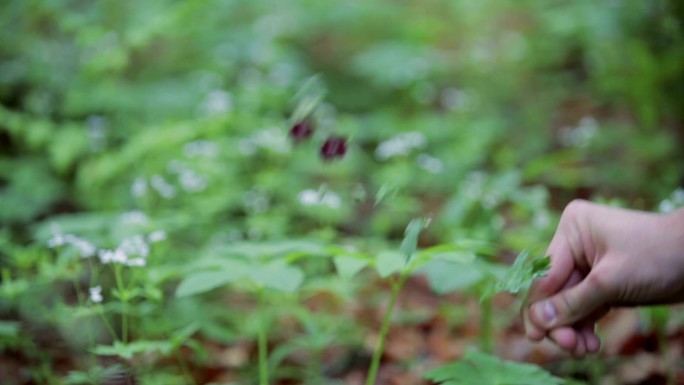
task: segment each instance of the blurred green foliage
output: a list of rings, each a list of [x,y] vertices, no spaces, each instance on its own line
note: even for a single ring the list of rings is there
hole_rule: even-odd
[[[106,250],[133,236],[164,230],[167,239],[153,245],[147,266],[124,277],[135,289],[130,307],[103,303],[107,317],[130,312],[133,332],[153,345],[196,321],[204,338],[228,343],[256,335],[239,313],[221,312],[210,305],[219,296],[174,300],[173,293],[180,278],[203,269],[197,262],[241,241],[258,244],[290,238],[340,245],[349,253],[381,253],[396,249],[411,218],[432,216],[432,224],[416,242],[421,246],[475,240],[469,250],[495,261],[523,248],[545,245],[562,206],[576,196],[647,209],[669,209],[678,201],[684,177],[683,125],[684,35],[681,4],[677,1],[419,0],[389,1],[240,0],[144,1],[11,0],[0,3],[0,259],[0,318],[12,320],[0,324],[0,354],[21,351],[28,366],[22,377],[39,381],[67,374],[52,361],[57,354],[30,337],[46,326],[58,329],[72,352],[84,351],[89,344],[72,336],[82,323],[97,320],[95,308],[83,305],[90,286],[116,287],[114,271],[83,262],[72,248],[48,249],[45,244],[56,234],[75,234]],[[322,283],[314,278],[336,267],[350,278],[364,267],[336,250],[334,263],[310,257],[328,252],[306,250],[307,258],[289,259],[305,272],[309,296],[317,287],[351,300],[359,289],[332,277]],[[297,92],[315,75],[326,92],[312,114],[316,129],[311,141],[296,143],[287,136],[299,102]],[[349,137],[349,151],[342,160],[324,163],[319,156],[319,144],[331,133]],[[339,330],[351,344],[361,344],[358,332]],[[163,371],[147,383],[173,383]],[[160,349],[171,355],[183,343],[179,340]],[[75,352],[72,368],[87,367]],[[444,291],[465,286],[441,281]],[[284,298],[274,317],[292,305]],[[106,338],[94,330],[92,339],[105,343]],[[72,373],[72,382],[91,375]],[[437,277],[441,268],[426,266]],[[377,206],[372,197],[385,196]]]

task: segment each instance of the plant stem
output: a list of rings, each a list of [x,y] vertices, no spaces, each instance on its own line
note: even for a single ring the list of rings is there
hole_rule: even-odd
[[[392,291],[388,306],[385,312],[381,326],[379,341],[373,356],[371,364],[367,378],[366,385],[374,385],[376,380],[382,355],[384,348],[385,342],[389,329],[394,308],[396,304],[400,290],[409,275],[403,273],[397,282],[392,285]]]
[[[259,368],[260,385],[268,385],[269,379],[267,335],[267,328],[268,328],[266,311],[263,289],[260,289],[258,294],[259,304],[259,313],[261,320],[259,331],[258,340]]]
[[[493,328],[492,307],[492,303],[491,298],[486,298],[480,302],[480,322],[481,326],[480,333],[480,348],[483,352],[487,353],[491,353],[493,350],[493,343],[492,334]]]
[[[119,289],[120,298],[122,305],[121,313],[122,331],[122,337],[121,339],[124,344],[128,342],[128,316],[127,318],[128,309],[127,305],[128,299],[128,293],[123,283],[123,280],[121,274],[121,268],[119,265],[115,265],[115,277],[118,289]]]

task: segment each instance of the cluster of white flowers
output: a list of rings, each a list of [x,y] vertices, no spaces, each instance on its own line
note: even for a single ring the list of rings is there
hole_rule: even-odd
[[[72,234],[62,234],[60,233],[53,236],[48,242],[48,247],[52,248],[66,245],[70,245],[76,248],[82,258],[88,258],[95,255],[97,250],[95,246],[89,242]]]
[[[183,149],[183,153],[186,157],[190,158],[201,157],[206,157],[213,158],[217,156],[219,152],[219,148],[218,144],[212,141],[206,140],[199,140],[191,142],[184,145]]]
[[[150,179],[150,184],[163,198],[170,199],[176,196],[176,191],[175,187],[168,182],[166,180],[162,175],[158,174],[154,174]]]
[[[106,264],[115,263],[133,267],[140,267],[146,265],[146,259],[149,254],[150,250],[149,246],[142,235],[138,235],[124,239],[116,249],[112,250],[104,249],[99,251],[98,255],[101,263]]]
[[[167,169],[172,173],[177,175],[178,181],[181,187],[187,192],[193,193],[202,191],[206,189],[208,185],[208,181],[206,177],[198,173],[190,168],[182,162],[177,160],[171,160],[167,166]]]
[[[259,130],[249,137],[241,139],[239,142],[239,150],[245,155],[253,155],[259,148],[263,148],[280,153],[289,153],[291,150],[291,144],[284,130],[274,127],[270,128]]]
[[[407,156],[412,150],[426,147],[427,141],[425,135],[419,132],[413,131],[400,134],[379,144],[375,151],[375,155],[378,160],[384,161],[396,156]]]
[[[680,187],[673,191],[670,197],[660,202],[659,207],[659,212],[666,213],[674,211],[680,207],[684,206],[684,188]]]
[[[158,230],[153,232],[148,235],[147,239],[149,243],[154,243],[162,241],[167,239],[167,233],[162,230]]]
[[[582,118],[576,127],[565,127],[560,130],[560,140],[561,144],[567,147],[586,147],[598,131],[598,123],[592,116]]]
[[[53,236],[48,242],[48,246],[52,248],[66,245],[70,245],[76,248],[79,252],[82,258],[88,258],[97,255],[101,263],[106,264],[120,264],[133,267],[140,267],[146,265],[146,259],[150,253],[150,244],[162,241],[167,238],[166,232],[162,230],[158,230],[151,233],[146,237],[139,235],[124,239],[115,249],[104,249],[98,250],[94,245],[87,241],[72,234],[63,234],[59,233]]]
[[[312,206],[321,205],[336,209],[340,208],[342,204],[342,201],[339,195],[332,191],[325,189],[314,190],[312,189],[308,189],[301,191],[298,195],[298,199],[300,203],[305,206]]]
[[[443,162],[439,159],[428,154],[425,153],[418,155],[417,160],[418,165],[423,169],[431,173],[436,174],[441,173],[444,168]]]
[[[94,303],[101,303],[103,300],[102,291],[102,287],[98,285],[89,289],[89,299]]]
[[[131,194],[138,199],[144,196],[148,193],[148,186],[150,186],[162,197],[168,199],[174,198],[177,194],[177,190],[175,186],[168,181],[165,177],[160,174],[153,174],[149,180],[149,185],[146,178],[141,176],[135,179],[131,187]],[[176,175],[181,188],[187,192],[193,193],[202,191],[206,189],[208,185],[208,181],[206,177],[200,174],[188,167],[182,162],[177,160],[172,160],[167,167],[170,172]]]
[[[208,116],[212,116],[224,114],[230,112],[233,108],[233,102],[232,95],[228,92],[221,90],[214,90],[209,92],[199,107],[199,113],[202,113]]]
[[[133,182],[130,190],[132,195],[137,198],[140,198],[146,195],[148,191],[148,185],[146,179],[143,177],[137,177]]]
[[[186,169],[181,172],[178,177],[180,184],[185,191],[193,193],[198,192],[205,190],[208,184],[207,178],[203,176],[190,169]]]

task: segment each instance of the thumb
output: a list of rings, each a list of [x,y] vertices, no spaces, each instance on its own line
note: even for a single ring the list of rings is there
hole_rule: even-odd
[[[589,274],[587,277],[576,285],[563,290],[548,298],[537,302],[531,306],[530,319],[538,326],[547,330],[553,328],[560,326],[569,326],[580,320],[584,319],[597,309],[608,302],[610,297],[608,291],[602,288],[602,285],[598,284],[595,274]]]

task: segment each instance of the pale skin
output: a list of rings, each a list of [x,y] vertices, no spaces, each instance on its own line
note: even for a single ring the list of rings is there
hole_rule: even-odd
[[[536,342],[548,337],[560,347],[578,357],[597,352],[600,347],[600,341],[595,332],[596,322],[614,307],[665,304],[684,302],[684,208],[667,214],[660,214],[615,208],[576,199],[565,208],[555,234],[547,250],[547,255],[551,255],[551,266],[546,277],[540,279],[532,286],[522,313],[526,335]]]

